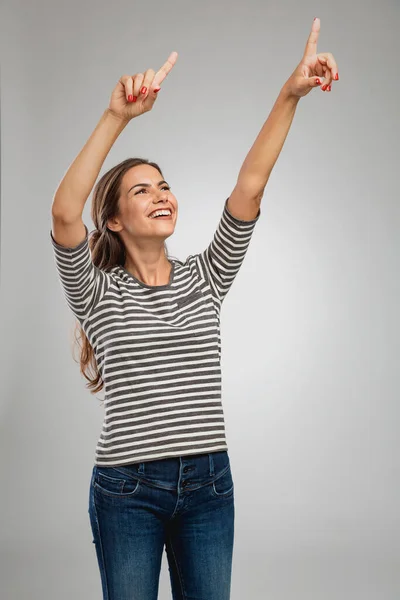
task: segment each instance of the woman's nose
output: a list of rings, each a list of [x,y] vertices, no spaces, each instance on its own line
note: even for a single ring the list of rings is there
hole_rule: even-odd
[[[162,193],[161,191],[158,197],[158,200],[166,201],[168,197],[166,193],[164,192],[166,191],[162,191]]]

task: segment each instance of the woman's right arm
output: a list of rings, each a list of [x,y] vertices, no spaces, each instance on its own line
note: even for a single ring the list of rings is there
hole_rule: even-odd
[[[103,270],[94,265],[89,246],[89,232],[82,219],[82,215],[86,201],[94,185],[104,161],[116,139],[130,120],[152,109],[158,94],[159,86],[176,62],[177,53],[174,51],[156,74],[151,68],[132,77],[127,75],[122,77],[113,91],[108,109],[104,112],[96,128],[87,142],[66,173],[54,196],[52,209],[53,225],[51,233],[53,248],[61,285],[64,291],[68,304],[75,316],[83,322],[101,299],[110,284],[110,275]],[[137,102],[132,101],[136,95]]]
[[[127,75],[122,76],[112,93],[110,103],[88,141],[69,168],[57,190],[53,199],[52,212],[53,227],[52,234],[55,241],[61,245],[71,248],[75,247],[85,239],[86,231],[82,216],[85,204],[95,183],[105,159],[114,143],[127,124],[134,118],[152,109],[162,82],[172,69],[177,59],[178,54],[174,51],[170,55],[167,60],[156,73],[151,69],[147,69],[145,73],[139,73],[131,77]],[[146,87],[144,95],[139,92]],[[135,96],[138,102],[131,102]]]
[[[69,168],[55,194],[52,207],[53,235],[54,239],[60,244],[67,247],[73,247],[79,244],[85,238],[85,228],[82,217],[85,204],[95,183],[106,157],[114,143],[129,121],[113,113],[110,109],[106,109],[95,129],[83,148]]]

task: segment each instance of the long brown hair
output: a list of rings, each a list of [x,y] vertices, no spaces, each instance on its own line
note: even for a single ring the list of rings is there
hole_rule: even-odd
[[[119,211],[118,205],[120,196],[123,176],[128,170],[137,165],[146,164],[156,168],[164,179],[163,174],[159,166],[155,163],[143,158],[128,158],[107,171],[99,180],[93,189],[91,209],[91,216],[96,229],[89,236],[89,247],[91,252],[93,264],[98,268],[106,271],[115,266],[119,265],[124,266],[126,257],[126,252],[124,244],[118,234],[107,228],[108,219],[115,217]],[[102,390],[104,383],[99,370],[93,349],[79,322],[76,320],[74,334],[75,341],[80,348],[80,371],[88,381],[86,387],[94,394]],[[165,253],[169,259],[166,243],[164,243]]]

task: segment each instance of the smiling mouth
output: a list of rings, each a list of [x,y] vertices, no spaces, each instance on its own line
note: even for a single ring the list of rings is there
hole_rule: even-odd
[[[172,212],[171,210],[171,214],[167,215],[161,215],[153,217],[150,215],[149,214],[148,218],[153,219],[172,219]]]

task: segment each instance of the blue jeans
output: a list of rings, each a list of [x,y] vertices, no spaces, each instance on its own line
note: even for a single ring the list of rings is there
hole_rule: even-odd
[[[221,452],[183,456],[113,467],[94,466],[90,485],[89,514],[100,573],[104,600],[157,600],[163,549],[166,548],[173,600],[229,600],[230,596],[234,530],[234,488],[228,452]]]

